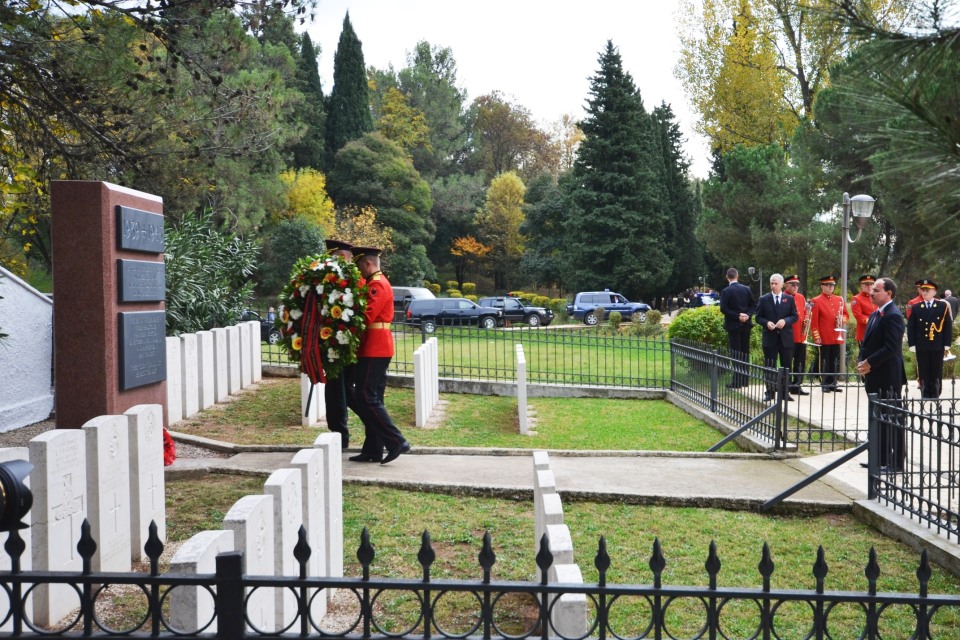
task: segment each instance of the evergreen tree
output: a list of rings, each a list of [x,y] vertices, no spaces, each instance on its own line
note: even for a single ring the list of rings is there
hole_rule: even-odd
[[[674,264],[666,246],[668,221],[664,205],[664,192],[660,180],[662,163],[653,127],[631,76],[623,70],[619,51],[609,41],[599,59],[600,69],[591,80],[588,116],[580,125],[585,137],[574,166],[570,197],[577,210],[565,223],[568,249],[568,277],[571,286],[581,289],[615,289],[634,299],[661,288],[672,272]]]
[[[303,101],[297,111],[296,117],[305,128],[303,137],[289,149],[293,155],[294,167],[298,169],[307,168],[322,169],[325,157],[324,139],[325,135],[326,115],[324,100],[317,62],[318,51],[314,46],[308,33],[304,32],[301,39],[299,54],[297,61],[296,79],[298,87],[303,95]]]
[[[696,208],[688,176],[689,160],[684,156],[682,135],[670,105],[663,103],[654,109],[652,117],[658,133],[663,161],[662,176],[666,199],[665,205],[670,221],[667,248],[675,266],[672,274],[658,293],[669,295],[679,292],[697,282],[698,275],[702,275],[702,247],[695,237],[695,228],[697,223]]]
[[[519,230],[527,239],[524,253],[520,264],[523,276],[536,285],[555,285],[562,290],[564,285],[563,258],[566,248],[563,233],[563,221],[570,211],[569,199],[560,185],[555,182],[549,174],[542,174],[531,183],[526,192],[525,219]]]
[[[334,83],[328,104],[328,114],[326,136],[328,157],[332,160],[333,156],[346,144],[374,130],[370,110],[367,79],[361,43],[354,32],[347,13],[344,19],[343,26],[334,59]]]

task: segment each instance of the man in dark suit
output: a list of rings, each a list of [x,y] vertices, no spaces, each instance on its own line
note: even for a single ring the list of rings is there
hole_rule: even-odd
[[[944,357],[952,342],[952,313],[947,302],[936,299],[937,284],[930,279],[924,279],[919,282],[922,300],[913,305],[909,318],[907,329],[908,344],[916,349],[917,372],[922,385],[921,390],[922,398],[938,399],[941,394]]]
[[[858,358],[857,371],[864,376],[865,387],[867,394],[876,393],[889,404],[899,405],[906,380],[902,352],[902,342],[904,331],[904,318],[896,304],[891,304],[896,292],[896,285],[890,278],[878,278],[872,288],[872,301],[879,308],[869,317]],[[894,411],[892,415],[883,416],[880,431],[880,466],[892,471],[903,471],[905,460],[905,434],[900,423],[903,414]]]
[[[793,325],[798,321],[798,314],[793,296],[783,293],[784,279],[781,274],[775,273],[770,278],[770,292],[760,297],[755,319],[757,324],[762,327],[762,343],[765,367],[776,368],[778,357],[780,367],[790,368],[794,349]],[[768,377],[764,401],[772,401],[775,396],[775,378]],[[787,394],[787,401],[794,400]]]
[[[728,333],[729,347],[732,358],[745,362],[749,360],[750,344],[751,318],[756,310],[756,303],[752,290],[748,287],[738,282],[739,274],[736,268],[730,267],[725,274],[729,285],[720,292],[720,309],[724,317],[725,328]],[[746,367],[736,369],[731,383],[727,387],[732,388],[738,388],[747,386]]]

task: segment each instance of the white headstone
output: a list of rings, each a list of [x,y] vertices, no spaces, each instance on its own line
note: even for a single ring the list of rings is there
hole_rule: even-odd
[[[161,541],[166,541],[165,498],[165,478],[163,454],[163,438],[162,407],[158,405],[137,405],[124,412],[128,419],[129,436],[130,481],[131,559],[135,562],[148,561],[144,550],[151,521],[157,525],[157,534]]]
[[[324,452],[324,503],[327,576],[336,577],[343,577],[343,518],[342,495],[342,458],[340,433],[321,433],[314,442],[314,447]],[[328,589],[328,603],[333,596],[335,589]]]
[[[228,336],[226,328],[212,328],[214,344],[213,352],[214,356],[214,398],[215,402],[221,402],[225,400],[229,394],[229,372],[230,368],[228,354]]]
[[[129,572],[131,568],[131,496],[128,417],[123,415],[98,416],[82,426],[86,436],[88,516],[91,526],[91,534],[97,544],[97,550],[93,557],[92,568],[94,572]]]
[[[287,468],[277,470],[270,475],[264,485],[264,493],[273,497],[274,528],[274,553],[275,575],[282,576],[295,577],[299,575],[299,566],[293,553],[298,541],[299,530],[303,523],[303,511],[301,473],[299,469]],[[289,589],[275,589],[276,629],[284,629],[294,621],[297,613],[297,600]]]
[[[241,380],[241,353],[240,330],[237,325],[226,327],[227,339],[227,353],[228,371],[227,384],[228,394],[232,395],[238,393],[242,387]]]
[[[326,537],[324,519],[325,514],[324,489],[325,478],[323,461],[324,453],[317,449],[302,449],[295,454],[290,465],[301,472],[301,482],[303,494],[303,520],[307,535],[307,541],[312,553],[307,564],[307,575],[313,577],[327,576],[326,551]],[[313,599],[311,614],[313,620],[320,621],[326,613],[326,594]]]
[[[253,382],[259,382],[262,378],[262,344],[260,332],[260,323],[257,321],[249,321],[251,337],[250,343],[251,349],[251,376]]]
[[[250,322],[242,322],[238,325],[240,338],[240,361],[241,387],[245,388],[252,383],[252,373],[251,342],[253,336],[251,331]]]
[[[274,546],[273,497],[268,495],[248,495],[237,501],[230,509],[224,519],[224,528],[234,532],[235,550],[243,553],[244,571],[245,575],[268,576],[274,575]],[[261,588],[247,593],[246,610],[248,620],[260,631],[275,631],[275,597],[272,589]]]
[[[29,461],[29,453],[27,447],[12,447],[8,448],[0,448],[0,463],[4,463],[19,460]],[[29,528],[18,532],[26,548],[20,558],[20,571],[29,571],[31,567],[32,542]],[[0,533],[0,571],[9,571],[13,568],[11,560],[3,547],[7,542],[9,533]],[[0,618],[4,617],[10,609],[11,602],[5,590],[0,589]],[[0,625],[0,632],[9,632],[13,629],[12,620],[8,620],[6,624]],[[30,512],[20,521],[29,526],[32,520]],[[27,612],[32,618],[32,597],[27,602]],[[25,486],[30,487],[30,475],[24,479]]]
[[[414,352],[413,357],[415,401],[415,425],[420,428],[427,425],[432,407],[430,406],[431,384],[429,377],[428,356],[425,345],[421,345]]]
[[[214,334],[210,331],[196,331],[198,359],[198,401],[200,410],[208,408],[216,402],[215,389],[216,379],[214,365]]]
[[[181,346],[181,373],[182,405],[183,417],[187,418],[196,414],[199,410],[199,365],[197,339],[195,334],[180,334]]]
[[[168,572],[172,574],[213,574],[216,570],[216,556],[222,552],[234,551],[234,533],[228,529],[219,531],[203,531],[195,535],[185,542],[172,558]],[[178,586],[170,591],[170,621],[173,627],[191,636],[202,627],[206,627],[204,631],[212,634],[218,630],[215,616],[215,603],[212,595],[207,589],[191,586]]]
[[[30,531],[33,545],[32,568],[38,571],[82,571],[82,561],[77,551],[83,521],[87,514],[85,431],[78,429],[56,429],[38,435],[29,442],[30,461],[34,466],[31,477],[34,500],[32,511],[33,523]],[[40,585],[34,591],[34,621],[40,625],[51,625],[81,605],[75,590],[66,585]]]
[[[181,343],[179,337],[166,337],[167,405],[168,424],[172,425],[183,419],[182,376],[181,357]]]
[[[312,385],[309,378],[306,374],[301,373],[300,377],[301,385],[301,422],[302,426],[309,427],[317,426],[320,416],[325,414],[324,384]]]
[[[575,638],[586,637],[588,630],[587,605],[586,593],[568,593],[560,596],[559,601],[552,604],[551,613],[551,623],[555,632],[550,634],[566,638]],[[582,572],[577,564],[562,564],[552,567],[553,581],[565,583],[583,583]]]
[[[519,427],[519,432],[525,436],[528,432],[527,397],[527,391],[526,360],[522,344],[516,344],[517,391]]]

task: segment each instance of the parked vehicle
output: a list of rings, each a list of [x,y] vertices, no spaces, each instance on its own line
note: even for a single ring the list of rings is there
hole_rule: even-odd
[[[650,306],[641,302],[630,302],[624,295],[607,290],[600,292],[583,292],[577,293],[572,304],[567,304],[567,313],[575,319],[582,321],[586,324],[592,326],[597,324],[602,320],[595,311],[598,307],[602,307],[607,314],[613,311],[619,311],[625,321],[632,320],[635,314],[639,314],[640,322],[646,322],[646,312],[650,311]]]
[[[709,306],[719,304],[719,298],[717,294],[713,293],[697,292],[692,297],[690,306],[692,307]]]
[[[274,327],[274,321],[263,319],[258,312],[251,310],[247,310],[241,317],[241,321],[258,321],[260,324],[260,329],[261,341],[273,345],[278,344],[282,339],[282,335],[279,329]]]
[[[394,322],[404,322],[406,319],[406,311],[412,301],[420,299],[436,299],[435,295],[428,289],[423,287],[415,287],[393,286],[394,300]]]
[[[542,307],[534,306],[530,301],[523,298],[511,296],[498,296],[494,297],[483,297],[478,300],[478,305],[502,309],[504,321],[514,323],[525,323],[532,327],[541,326],[548,326],[555,316],[552,310]]]
[[[407,309],[406,316],[407,322],[420,325],[425,333],[433,333],[438,325],[475,325],[487,329],[492,329],[503,324],[503,313],[500,309],[480,306],[468,299],[462,298],[444,298],[440,299],[416,299],[411,301]]]

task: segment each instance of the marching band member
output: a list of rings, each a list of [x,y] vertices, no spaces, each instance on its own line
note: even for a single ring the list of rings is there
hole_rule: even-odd
[[[811,329],[813,341],[819,348],[818,368],[821,379],[821,387],[824,392],[842,392],[837,383],[836,375],[839,369],[840,344],[844,342],[844,333],[848,316],[845,302],[833,294],[836,283],[835,277],[831,275],[820,278],[821,294],[813,298]]]
[[[872,289],[876,279],[870,275],[865,275],[860,277],[859,281],[860,287],[860,292],[854,296],[851,302],[851,311],[856,320],[856,338],[858,345],[862,345],[864,335],[869,317],[878,307],[872,302]]]

